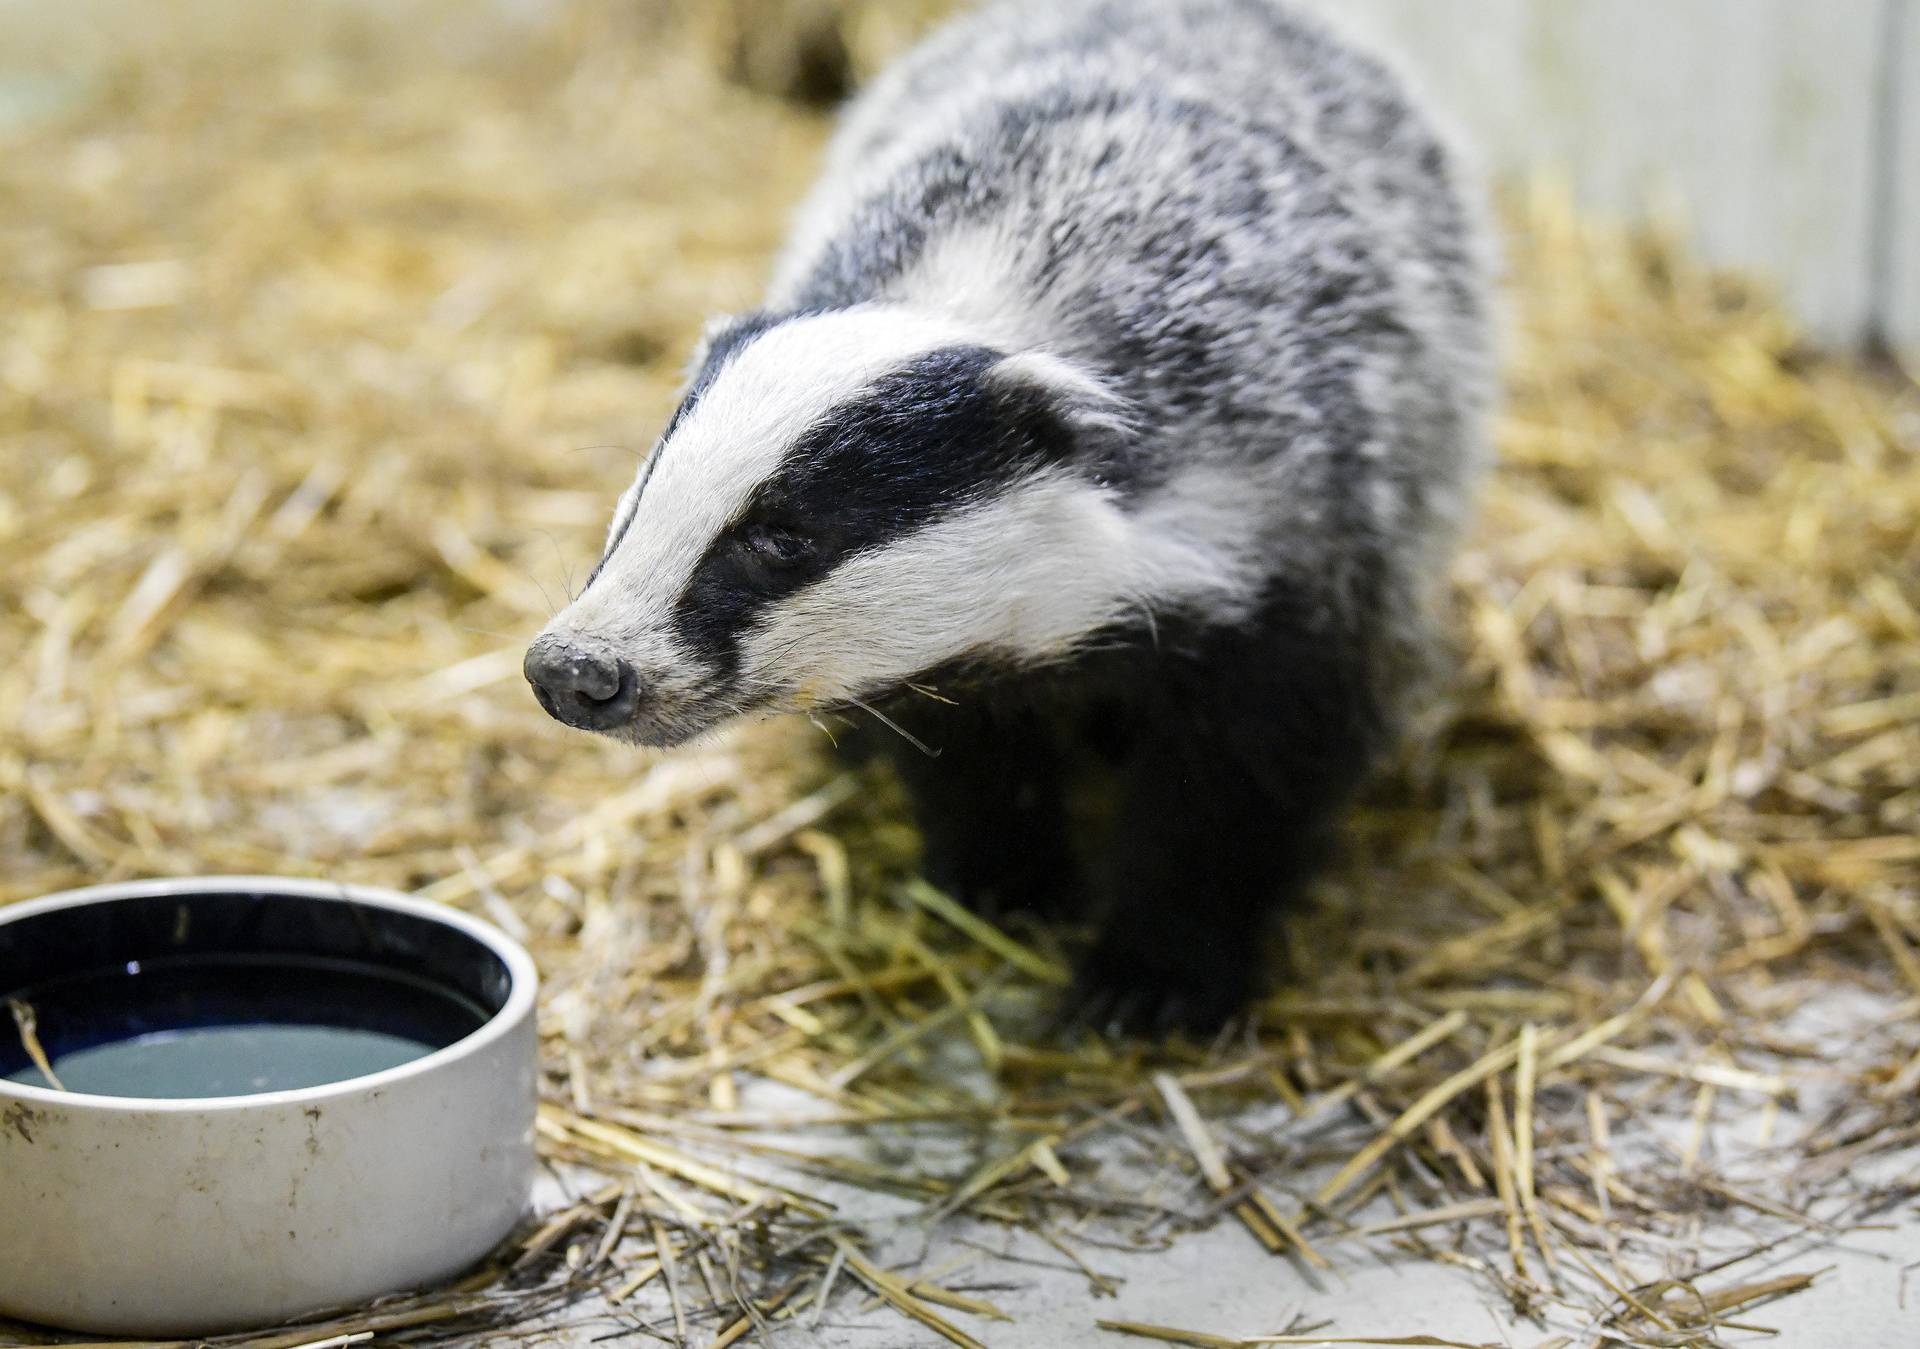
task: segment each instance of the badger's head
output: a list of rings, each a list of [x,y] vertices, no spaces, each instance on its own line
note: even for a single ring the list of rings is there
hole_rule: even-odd
[[[616,508],[603,556],[581,593],[530,646],[524,670],[542,706],[561,722],[646,745],[676,744],[742,712],[804,711],[884,697],[928,670],[968,661],[1038,662],[1057,657],[1120,616],[1132,602],[1130,529],[1119,468],[1126,431],[1111,394],[1071,363],[1038,352],[1006,352],[951,321],[881,305],[776,320],[753,315],[716,331],[676,414]]]

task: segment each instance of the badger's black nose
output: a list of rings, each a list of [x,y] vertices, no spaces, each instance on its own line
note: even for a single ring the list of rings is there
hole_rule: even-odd
[[[587,651],[561,640],[542,638],[530,647],[523,663],[523,671],[542,707],[557,720],[580,729],[607,731],[630,720],[640,700],[639,684],[633,669],[625,660]]]

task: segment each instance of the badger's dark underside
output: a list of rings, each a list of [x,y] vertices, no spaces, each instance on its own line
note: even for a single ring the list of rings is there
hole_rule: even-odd
[[[1065,1012],[1070,1023],[1144,1034],[1211,1031],[1233,1016],[1263,987],[1269,919],[1300,894],[1326,856],[1338,818],[1384,740],[1384,721],[1359,638],[1325,629],[1298,600],[1275,599],[1250,621],[1229,628],[1163,620],[1152,629],[1117,634],[1072,661],[1038,671],[996,672],[978,667],[936,672],[910,689],[886,700],[882,711],[927,748],[873,727],[845,743],[848,753],[889,757],[909,793],[925,839],[924,870],[932,882],[988,914],[1027,913],[1050,919],[1093,917],[1097,936],[1081,957]]]

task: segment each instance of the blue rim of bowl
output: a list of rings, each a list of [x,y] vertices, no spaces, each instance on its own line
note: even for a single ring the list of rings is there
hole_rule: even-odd
[[[351,883],[260,875],[214,875],[106,883],[0,906],[0,926],[61,909],[112,900],[158,896],[262,891],[300,899],[345,902],[392,910],[450,927],[485,946],[508,970],[510,987],[506,1002],[483,1025],[448,1046],[379,1072],[298,1089],[238,1095],[173,1098],[132,1097],[57,1090],[0,1079],[0,1101],[15,1100],[70,1109],[135,1112],[196,1113],[312,1103],[353,1096],[433,1073],[437,1068],[484,1051],[532,1016],[538,987],[537,969],[526,949],[492,924],[436,902],[414,898],[386,888]]]

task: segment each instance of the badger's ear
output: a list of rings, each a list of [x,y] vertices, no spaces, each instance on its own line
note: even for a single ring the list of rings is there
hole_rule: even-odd
[[[716,341],[720,338],[740,319],[737,315],[714,315],[706,320],[686,362],[683,371],[683,381],[690,383],[708,361]]]
[[[709,321],[689,360],[683,379],[681,400],[662,434],[662,439],[671,436],[732,356],[749,342],[780,322],[775,316],[761,312],[751,312],[737,316],[719,317]]]
[[[1092,371],[1072,360],[1043,350],[1028,350],[1005,355],[984,373],[983,381],[991,390],[1031,413],[1048,418],[1075,442],[1075,458],[1086,464],[1118,467],[1137,428],[1129,402]]]
[[[715,316],[707,321],[688,361],[684,380],[690,385],[701,383],[703,375],[709,375],[727,360],[737,349],[774,326],[779,321],[775,316],[761,311],[750,311],[742,314]]]

